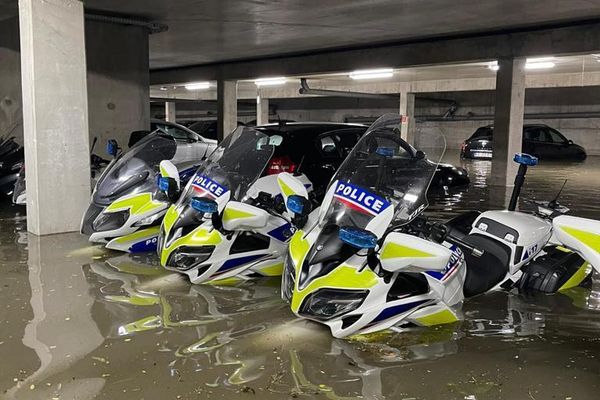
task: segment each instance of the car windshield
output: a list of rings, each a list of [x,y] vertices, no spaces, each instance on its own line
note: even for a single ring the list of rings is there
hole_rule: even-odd
[[[487,138],[492,137],[493,133],[493,128],[491,127],[479,127],[471,137],[471,139],[476,139]]]
[[[156,122],[152,124],[153,128],[162,132],[178,140],[182,140],[191,141],[195,142],[200,140],[200,137],[194,132],[186,130],[179,126],[165,123]]]
[[[115,159],[104,172],[96,185],[93,195],[94,202],[101,205],[106,205],[124,195],[148,191],[157,192],[156,182],[160,161],[173,159],[177,152],[178,147],[173,137],[163,134],[160,130],[152,133],[145,137]]]
[[[445,139],[435,128],[418,134],[417,150],[400,138],[400,116],[391,114],[383,116],[372,125],[350,153],[333,178],[328,190],[333,196],[320,224],[334,224],[340,226],[350,226],[365,229],[373,218],[392,205],[394,210],[393,225],[401,225],[410,221],[427,206],[426,192],[445,149]]]
[[[250,186],[259,178],[273,154],[274,148],[270,141],[268,136],[248,127],[238,127],[235,131],[225,138],[209,157],[198,169],[188,184],[183,194],[178,201],[178,206],[189,204],[194,197],[204,197],[213,200],[220,197],[229,192],[231,200],[242,201]]]

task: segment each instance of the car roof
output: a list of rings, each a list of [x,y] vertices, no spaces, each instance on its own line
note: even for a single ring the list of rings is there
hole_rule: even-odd
[[[537,127],[549,127],[549,126],[545,124],[541,124],[537,123],[539,124],[524,124],[523,126],[524,128]],[[483,126],[477,129],[484,128],[494,128],[494,125],[492,124],[488,124],[490,125]]]

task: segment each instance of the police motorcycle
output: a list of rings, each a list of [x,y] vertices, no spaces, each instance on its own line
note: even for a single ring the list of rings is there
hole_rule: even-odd
[[[159,235],[158,252],[161,263],[166,269],[187,275],[192,283],[212,282],[227,283],[248,279],[254,276],[280,276],[283,266],[283,258],[297,222],[286,210],[285,201],[291,195],[308,198],[311,182],[303,175],[282,174],[261,176],[273,154],[275,147],[281,144],[282,136],[270,136],[247,127],[239,127],[224,140],[206,162],[202,164],[180,195],[180,186],[174,169],[167,161],[161,164],[163,170],[174,171],[160,181],[162,189],[179,200],[169,208],[163,220]]]
[[[404,322],[411,322],[420,325],[432,325],[459,320],[458,309],[463,299],[462,286],[466,273],[463,252],[456,246],[445,246],[414,234],[411,224],[427,206],[426,193],[445,149],[445,140],[439,132],[430,131],[419,134],[419,151],[400,138],[400,115],[383,115],[374,123],[356,145],[333,177],[320,209],[311,212],[303,229],[296,232],[291,240],[282,280],[282,297],[291,303],[292,311],[299,316],[328,325],[334,337],[379,331]],[[305,215],[307,211],[297,205],[297,196],[290,196],[287,206],[294,214]]]
[[[159,128],[136,143],[128,151],[122,151],[115,140],[108,140],[106,152],[114,158],[99,177],[92,194],[90,204],[81,221],[81,233],[89,236],[90,242],[105,244],[106,248],[128,252],[138,252],[155,251],[161,221],[173,200],[159,190],[157,185],[158,179],[165,171],[160,169],[160,161],[169,160],[178,167],[178,179],[184,182],[188,181],[197,167],[217,145],[203,140],[194,141],[177,138]]]
[[[440,241],[450,233],[472,246],[483,249],[486,254],[480,255],[465,254],[468,268],[464,291],[466,298],[490,290],[501,288],[509,289],[515,287],[524,292],[536,291],[546,293],[553,293],[570,289],[579,285],[592,275],[593,267],[600,272],[600,222],[584,218],[565,215],[569,210],[557,201],[565,185],[561,189],[556,197],[550,201],[524,201],[537,207],[534,213],[516,211],[517,205],[528,167],[537,165],[538,159],[529,154],[515,154],[514,161],[519,165],[508,209],[481,212],[474,211],[463,214],[441,225],[437,225],[432,237]],[[468,273],[476,269],[478,273]]]
[[[292,238],[282,280],[282,297],[290,303],[294,314],[328,325],[335,337],[372,332],[407,324],[427,326],[453,322],[460,318],[459,310],[463,299],[497,288],[514,286],[517,281],[525,288],[561,290],[578,285],[590,272],[589,264],[600,267],[600,222],[558,215],[562,207],[556,203],[540,206],[539,215],[546,214],[547,218],[514,211],[528,165],[534,165],[533,157],[519,154],[515,159],[521,164],[509,210],[464,214],[445,224],[432,224],[419,214],[427,207],[426,195],[435,167],[445,148],[443,136],[431,132],[418,135],[421,143],[416,150],[400,139],[398,129],[400,120],[398,116],[389,115],[379,118],[355,147],[333,178],[320,210],[310,213],[309,223]],[[567,260],[553,253],[553,247],[541,253],[550,238],[565,247]],[[291,202],[288,206],[292,212],[302,215],[305,211]],[[520,269],[528,264],[526,278]],[[575,236],[565,236],[580,226]]]
[[[16,180],[13,186],[12,195],[12,200],[13,204],[25,206],[27,202],[25,172],[25,166],[24,159],[22,159],[17,170]],[[98,138],[94,137],[90,150],[90,157],[91,179],[92,186],[95,186],[98,177],[101,173],[103,169],[109,165],[110,161],[103,158],[93,153],[96,143],[97,145]]]

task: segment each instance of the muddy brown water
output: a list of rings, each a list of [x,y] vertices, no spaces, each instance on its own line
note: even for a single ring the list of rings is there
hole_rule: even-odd
[[[165,273],[152,255],[131,257],[92,246],[78,233],[40,238],[26,234],[26,221],[22,209],[2,203],[0,221],[0,399],[235,399],[239,398],[284,399],[291,398],[348,399],[599,399],[600,387],[600,283],[594,282],[591,289],[575,288],[564,294],[527,296],[511,292],[494,292],[464,302],[464,322],[446,326],[413,329],[402,333],[386,332],[350,340],[333,339],[323,326],[296,319],[280,300],[278,279],[259,280],[242,286],[226,287],[191,285],[177,275]],[[600,219],[600,157],[590,157],[584,164],[551,163],[531,169],[522,198],[549,199],[569,180],[560,201],[573,210],[571,214]],[[496,207],[508,196],[490,188],[490,163],[485,161],[459,161],[454,153],[446,158],[467,167],[473,182],[469,190],[437,195],[427,214],[443,219],[467,210]]]

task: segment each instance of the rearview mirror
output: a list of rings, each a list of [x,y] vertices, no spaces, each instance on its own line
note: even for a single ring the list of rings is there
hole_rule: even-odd
[[[279,146],[283,141],[283,137],[279,135],[274,135],[269,138],[269,145],[274,146]]]

